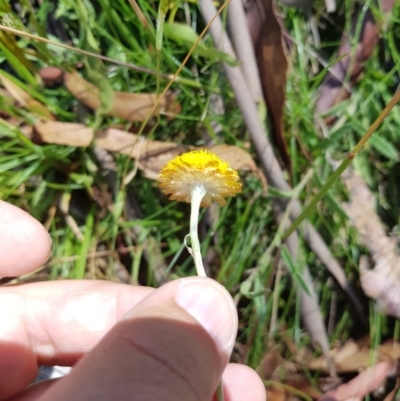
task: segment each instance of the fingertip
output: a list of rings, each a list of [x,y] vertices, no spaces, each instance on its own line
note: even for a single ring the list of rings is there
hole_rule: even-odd
[[[0,200],[0,233],[1,237],[0,246],[0,276],[9,277],[21,275],[33,270],[41,265],[48,259],[51,248],[51,240],[49,235],[40,222],[21,209],[6,202]]]
[[[224,394],[225,394],[226,401],[266,401],[266,392],[265,387],[259,375],[252,369],[246,365],[230,363],[227,367],[223,375]]]
[[[192,316],[197,320],[214,340],[220,349],[230,354],[233,348],[237,333],[238,322],[236,306],[231,296],[225,287],[213,280],[205,277],[191,277],[178,280],[178,288],[175,297],[175,301]],[[174,282],[171,287],[176,284]]]

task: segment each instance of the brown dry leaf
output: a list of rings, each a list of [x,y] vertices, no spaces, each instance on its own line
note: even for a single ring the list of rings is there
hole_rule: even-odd
[[[46,107],[46,106],[41,103],[35,99],[27,92],[22,89],[16,84],[4,75],[0,73],[0,80],[9,95],[15,101],[21,106],[27,109],[42,119],[50,121],[55,119],[54,117]]]
[[[152,179],[156,179],[161,168],[170,160],[174,157],[190,149],[190,147],[182,145],[178,145],[172,142],[166,142],[150,140],[138,136],[118,129],[110,128],[97,134],[95,144],[99,147],[112,152],[117,152],[125,154],[139,161],[139,168],[144,171],[145,177]]]
[[[280,366],[285,362],[284,358],[280,354],[278,346],[275,346],[267,352],[261,361],[259,365],[256,370],[260,377],[265,380],[269,380],[273,375],[276,369]]]
[[[53,122],[40,122],[35,125],[35,132],[41,141],[48,143],[71,146],[82,147],[89,146],[93,139],[93,130],[83,124],[60,122],[55,121]]]
[[[310,397],[316,399],[321,396],[322,392],[315,388],[306,375],[298,373],[294,373],[288,377],[284,382],[285,384]],[[296,395],[293,391],[292,397]]]
[[[387,377],[393,375],[397,364],[391,361],[385,361],[366,369],[353,379],[347,383],[341,385],[337,388],[328,392],[321,397],[318,401],[330,401],[334,400],[341,401],[362,401],[366,395],[374,391],[385,381]]]
[[[326,113],[331,107],[350,96],[350,93],[342,86],[348,73],[350,76],[350,87],[355,85],[364,70],[363,63],[371,57],[378,42],[379,36],[378,27],[372,13],[369,9],[365,14],[362,24],[359,42],[352,57],[351,39],[347,33],[344,34],[341,41],[341,45],[338,51],[338,58],[342,57],[338,62],[333,65],[322,83],[316,104],[316,110],[320,113]],[[382,3],[382,8],[384,12],[391,10],[396,0],[384,0]],[[355,17],[352,22],[351,37],[356,32],[359,18]]]
[[[34,127],[31,125],[24,124],[24,125],[19,126],[19,129],[27,138],[32,139],[34,134]]]
[[[271,397],[277,401],[284,400],[289,400],[298,399],[299,395],[302,394],[302,398],[308,396],[307,398],[311,398],[316,399],[321,396],[321,392],[312,387],[309,378],[302,374],[292,373],[289,378],[276,378],[272,380],[267,381],[266,389],[267,393],[267,400],[271,401]]]
[[[358,344],[351,340],[348,340],[344,345],[344,346],[334,351],[334,359],[335,363],[344,366],[346,366],[346,361],[351,359],[353,358],[357,359],[357,358],[356,354],[359,352],[360,348]]]
[[[209,150],[217,155],[222,159],[228,162],[231,167],[236,170],[248,170],[254,172],[258,171],[257,167],[253,159],[249,153],[244,150],[234,146],[223,144],[208,147]]]
[[[346,366],[346,361],[354,357],[358,353],[360,349],[358,345],[354,341],[350,340],[341,347],[332,349],[329,353],[336,368],[338,365],[342,366]],[[326,358],[320,357],[311,360],[307,365],[308,369],[319,371],[326,371],[328,368]],[[357,357],[355,357],[355,361],[357,361]],[[350,371],[352,371],[352,367],[350,367]],[[364,367],[364,365],[361,366]]]
[[[152,179],[156,179],[161,168],[169,161],[173,158],[189,150],[196,148],[184,145],[178,145],[172,142],[166,142],[150,140],[126,132],[121,130],[110,128],[96,135],[96,146],[110,151],[123,153],[139,161],[139,168],[144,171],[146,177]],[[215,153],[230,164],[233,169],[240,170],[250,170],[257,173],[257,167],[249,154],[245,151],[234,146],[224,145],[217,145],[209,148],[209,150]]]
[[[262,170],[257,167],[254,160],[249,153],[242,149],[232,146],[224,144],[207,147],[210,151],[216,154],[222,159],[228,162],[233,169],[238,170],[247,170],[256,173],[260,180],[262,184],[263,188],[263,195],[265,196],[268,191],[268,185],[267,180]]]
[[[400,358],[400,345],[392,342],[388,342],[381,345],[375,350],[373,352],[370,348],[364,347],[359,349],[356,343],[350,341],[350,342],[346,344],[340,349],[331,351],[331,356],[338,373],[347,373],[356,371],[370,367],[371,361],[371,353],[376,351],[377,362],[393,361]],[[320,357],[312,360],[307,363],[307,367],[312,370],[315,370],[327,372],[328,368],[327,363],[324,357]]]
[[[144,93],[138,94],[134,94],[122,92],[114,92],[113,105],[107,114],[111,116],[115,116],[128,121],[142,121],[147,118],[157,99],[157,95]],[[87,106],[94,110],[99,109],[101,105],[100,92],[96,86],[82,78],[77,71],[64,74],[64,83],[68,90],[79,100]],[[152,116],[159,114],[160,112],[164,113],[177,114],[180,110],[180,106],[175,100],[173,95],[168,95],[162,98]]]
[[[364,264],[360,264],[361,276],[361,285],[365,293],[371,298],[377,301],[378,305],[383,312],[394,316],[400,319],[400,256],[397,250],[397,244],[394,238],[388,237],[380,219],[375,211],[374,200],[374,196],[360,176],[351,169],[347,169],[345,173],[341,177],[349,192],[349,202],[343,205],[353,224],[359,233],[360,241],[370,252],[375,264],[372,270],[368,269]]]
[[[256,46],[256,52],[264,96],[268,110],[268,114],[271,122],[273,134],[273,139],[286,168],[291,172],[291,163],[284,134],[283,117],[283,112],[285,101],[285,97],[288,63],[284,48],[281,27],[275,14],[274,5],[274,0],[263,0],[264,8],[263,13],[264,17],[263,22]]]
[[[268,381],[267,392],[272,397],[281,397],[290,398],[296,393],[301,392],[313,398],[318,398],[322,393],[312,387],[308,378],[303,374],[297,372],[297,369],[293,363],[286,360],[282,357],[279,351],[280,345],[274,345],[265,355],[256,370],[262,379]],[[278,387],[282,382],[285,386],[285,389]],[[288,387],[289,386],[295,390],[293,391]]]
[[[269,401],[286,401],[288,397],[288,395],[286,391],[282,388],[276,387],[270,387],[266,389],[267,399]]]
[[[263,22],[264,17],[265,19],[264,13],[263,6],[261,2],[256,0],[250,0],[246,2],[246,16],[247,24],[250,34],[253,45],[255,49],[260,35],[261,29]]]
[[[139,161],[138,166],[144,173],[147,178],[156,179],[161,168],[169,161],[173,158],[189,150],[195,149],[194,147],[183,145],[178,145],[172,142],[166,142],[151,140],[145,138],[125,131],[113,128],[109,128],[96,134],[94,141],[95,146],[108,151],[121,153],[129,156]],[[85,125],[76,123],[52,122],[42,122],[35,125],[35,130],[40,140],[46,143],[54,143],[62,145],[82,147],[89,146],[93,139],[93,130]],[[217,145],[209,148],[209,150],[215,153],[230,164],[231,167],[237,170],[249,170],[254,172],[258,172],[257,166],[249,154],[244,150],[234,146],[224,145]]]

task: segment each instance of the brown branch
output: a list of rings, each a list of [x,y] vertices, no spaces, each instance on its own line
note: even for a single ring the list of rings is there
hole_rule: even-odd
[[[228,22],[233,43],[239,60],[241,64],[240,66],[254,102],[259,103],[262,98],[261,84],[256,61],[256,58],[249,30],[248,31],[246,16],[243,7],[242,0],[231,0],[228,9]]]

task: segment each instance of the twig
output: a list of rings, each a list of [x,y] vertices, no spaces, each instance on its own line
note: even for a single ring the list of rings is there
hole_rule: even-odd
[[[228,7],[228,22],[233,43],[239,60],[241,64],[241,68],[248,87],[254,102],[259,103],[262,98],[262,92],[260,79],[256,61],[255,53],[249,31],[247,28],[247,22],[242,2],[241,0],[231,0],[231,1]]]

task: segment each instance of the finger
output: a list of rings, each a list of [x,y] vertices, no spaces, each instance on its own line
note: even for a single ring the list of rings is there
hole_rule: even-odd
[[[231,363],[227,367],[223,375],[223,386],[225,398],[226,401],[266,401],[266,392],[264,384],[258,374],[252,369],[245,365]]]
[[[47,259],[49,255],[51,247],[51,239],[44,227],[35,219],[21,209],[1,200],[0,201],[0,277],[9,277],[21,275],[31,271],[43,264]]]
[[[146,287],[137,287],[109,282],[82,280],[84,281],[59,281],[2,287],[0,293],[0,356],[0,400],[4,400],[22,390],[36,377],[39,365],[59,365],[72,366],[84,354],[93,348],[117,321],[136,304],[154,290]]]
[[[225,399],[227,401],[266,401],[266,393],[265,388],[260,378],[256,372],[247,366],[238,364],[228,364],[223,374],[223,383]],[[42,382],[29,387],[25,391],[10,399],[7,401],[40,401],[40,397],[59,379],[55,379]]]
[[[21,392],[16,395],[12,397],[7,399],[7,401],[39,401],[41,396],[43,396],[46,391],[55,383],[61,379],[54,379],[48,380],[30,386]]]
[[[168,283],[145,298],[122,319],[89,354],[82,358],[68,376],[53,385],[42,397],[41,401],[66,400],[85,401],[154,400],[165,401],[181,399],[188,401],[210,401],[225,368],[236,337],[237,323],[236,309],[233,300],[224,288],[210,279],[196,278],[183,279]]]

